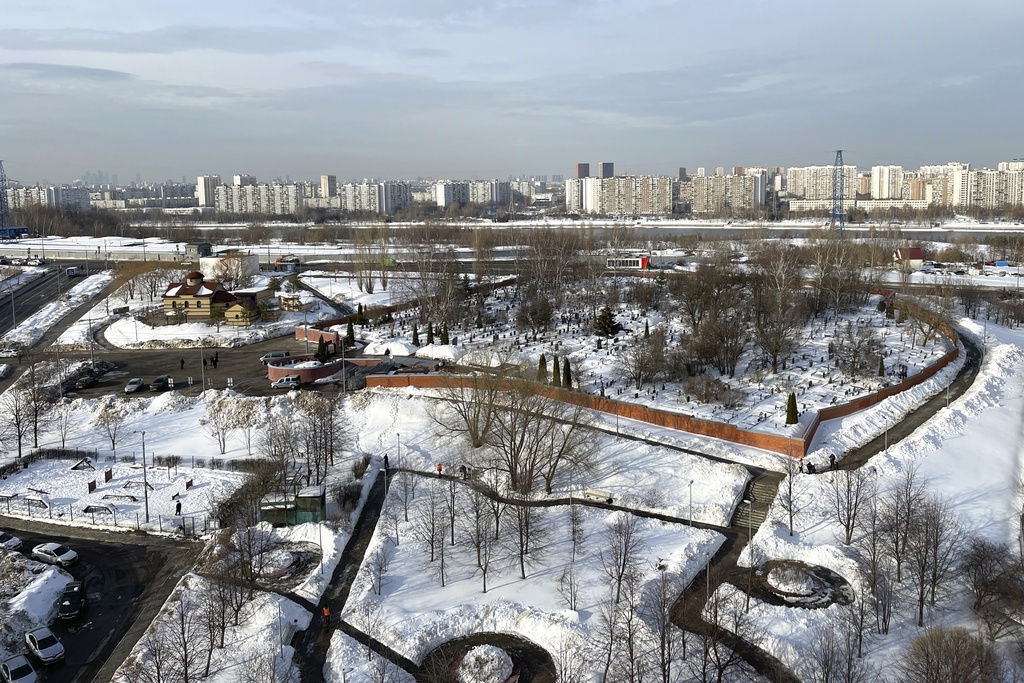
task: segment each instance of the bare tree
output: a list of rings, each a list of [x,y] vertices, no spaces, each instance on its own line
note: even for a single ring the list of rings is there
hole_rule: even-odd
[[[111,443],[111,448],[116,454],[116,444],[119,439],[130,431],[127,419],[127,406],[123,400],[113,398],[105,403],[95,421],[96,425]]]
[[[226,442],[235,428],[236,420],[234,401],[223,393],[215,399],[208,401],[206,407],[206,418],[200,420],[200,424],[206,433],[217,445],[222,456],[226,451]]]
[[[418,477],[408,472],[400,472],[398,479],[398,494],[402,503],[404,522],[409,523],[409,510],[410,504],[415,498],[418,481]]]
[[[61,439],[61,448],[66,448],[66,440],[69,433],[72,422],[72,417],[75,413],[69,401],[65,399],[55,405],[53,413],[54,424]]]
[[[550,530],[548,526],[544,508],[536,507],[527,504],[511,505],[510,515],[508,515],[509,533],[506,540],[510,558],[519,568],[521,580],[527,578],[527,567],[531,566],[542,559],[545,544]]]
[[[0,439],[6,444],[15,443],[18,457],[22,457],[24,441],[32,429],[32,409],[30,399],[27,393],[15,384],[0,396],[0,409],[6,418],[0,424]]]
[[[843,530],[843,545],[851,545],[854,534],[858,527],[859,519],[862,510],[869,500],[874,498],[874,491],[871,482],[861,470],[836,470],[824,475],[826,486],[825,493],[827,502],[836,520]]]
[[[469,377],[455,378],[446,386],[439,389],[441,403],[428,405],[428,414],[436,423],[449,432],[466,436],[473,448],[478,448],[484,445],[490,435],[499,403],[498,399],[501,391],[502,377],[477,373]]]
[[[181,590],[165,614],[166,621],[165,626],[169,647],[170,674],[168,679],[187,683],[204,678],[202,662],[208,657],[207,651],[211,647],[198,598],[189,590]]]
[[[386,583],[386,578],[390,563],[390,554],[387,545],[390,539],[385,537],[382,541],[369,555],[367,559],[367,564],[369,571],[371,583],[371,591],[377,595],[382,595],[382,590]]]
[[[1000,659],[994,647],[983,639],[959,627],[952,628],[934,627],[913,641],[902,660],[897,664],[903,682],[910,683],[934,683],[950,681],[968,681],[980,683],[996,683],[1002,680]]]
[[[428,486],[427,495],[419,507],[418,513],[414,518],[412,533],[415,539],[429,550],[429,561],[432,565],[440,554],[441,559],[440,576],[443,586],[445,581],[444,552],[445,521],[444,516],[444,496],[439,483],[433,479]]]
[[[785,478],[780,486],[778,500],[781,508],[787,513],[789,536],[794,536],[794,517],[801,508],[800,496],[802,487],[797,476],[800,472],[799,461],[790,455],[786,455],[782,462]]]
[[[937,591],[954,577],[958,555],[964,541],[964,529],[959,520],[954,516],[948,503],[938,497],[928,497],[917,508],[908,539],[908,570],[915,587],[918,606],[918,627],[924,627],[924,603],[935,604]]]
[[[983,538],[971,538],[959,561],[959,570],[971,590],[973,597],[972,609],[982,622],[989,640],[994,641],[1017,626],[1016,617],[1024,603],[1024,567],[1019,557],[1005,544],[996,543]]]
[[[684,588],[679,576],[662,568],[655,580],[650,582],[643,600],[639,607],[639,613],[653,634],[654,646],[650,651],[649,657],[654,663],[653,668],[660,683],[674,683],[679,680],[682,674],[682,661],[686,659],[686,633],[672,622],[672,611],[676,601]]]
[[[636,579],[641,558],[640,552],[645,548],[645,542],[638,518],[634,515],[619,511],[605,531],[605,547],[599,555],[601,568],[609,583],[613,596],[614,603],[618,603],[621,598],[623,586],[628,582]]]
[[[924,497],[923,490],[926,482],[918,477],[916,465],[908,464],[895,486],[882,499],[880,527],[886,552],[894,560],[897,583],[902,581],[903,560],[906,556],[908,542],[916,510]]]

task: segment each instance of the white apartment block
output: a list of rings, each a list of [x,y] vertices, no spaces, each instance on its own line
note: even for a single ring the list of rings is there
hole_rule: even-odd
[[[877,200],[886,199],[902,199],[904,169],[900,166],[890,165],[880,166],[871,167],[870,194],[872,198]]]
[[[434,197],[436,205],[441,208],[445,208],[453,204],[461,205],[469,203],[470,199],[469,188],[469,183],[457,181],[439,181],[434,184]]]
[[[509,181],[487,180],[485,181],[469,181],[469,203],[483,204],[501,206],[505,206],[509,204],[511,188]]]
[[[209,175],[205,176],[197,176],[196,195],[199,207],[215,207],[215,201],[216,189],[221,186],[221,178],[217,175]]]
[[[593,178],[569,179],[565,181],[567,211],[579,213],[626,215],[654,215],[671,213],[673,204],[674,190],[674,182],[672,178],[661,176],[618,176],[609,178]]]
[[[84,211],[90,209],[90,194],[88,188],[72,186],[53,186],[41,187],[37,186],[24,188],[9,188],[6,193],[9,207],[13,209],[33,205],[43,206],[53,208],[72,208]]]
[[[381,182],[365,180],[361,183],[347,183],[338,188],[338,193],[341,199],[340,208],[344,211],[364,211],[382,214],[392,213],[412,203],[412,196],[411,189],[407,182],[387,181]]]
[[[334,175],[321,175],[320,180],[320,197],[325,198],[334,197],[337,193],[337,177]]]
[[[233,176],[233,185],[238,186],[254,186],[257,184],[257,180],[255,176],[248,174],[237,174]]]
[[[1024,171],[1024,160],[1017,159],[1009,162],[999,162],[997,166],[997,171]]]
[[[276,184],[270,184],[218,186],[215,191],[215,208],[219,211],[231,213],[272,214],[279,215],[296,213],[305,204],[301,189],[297,184]]]
[[[810,200],[832,200],[833,165],[821,166],[795,167],[787,168],[786,175],[787,192],[790,198]],[[858,176],[856,166],[846,165],[842,167],[843,183],[843,197],[852,199],[858,186],[857,182]]]
[[[765,205],[767,178],[764,174],[756,173],[751,175],[696,176],[690,182],[693,191],[682,191],[681,195],[691,195],[691,211],[696,214],[720,213],[727,211],[756,211]]]

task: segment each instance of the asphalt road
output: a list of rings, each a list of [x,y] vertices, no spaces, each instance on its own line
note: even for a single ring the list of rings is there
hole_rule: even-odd
[[[65,646],[66,654],[63,662],[44,668],[47,683],[107,683],[127,656],[163,603],[178,580],[194,562],[202,545],[159,537],[124,534],[119,535],[0,516],[0,527],[10,531],[23,540],[22,552],[27,556],[35,545],[49,541],[64,543],[79,554],[79,561],[67,570],[75,579],[85,583],[88,601],[87,611],[77,619],[65,622],[57,621],[50,627]]]

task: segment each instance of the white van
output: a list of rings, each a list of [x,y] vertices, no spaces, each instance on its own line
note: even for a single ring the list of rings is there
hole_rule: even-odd
[[[290,356],[290,352],[286,351],[270,351],[263,355],[260,359],[262,364],[266,365],[270,362],[275,360],[279,360]]]

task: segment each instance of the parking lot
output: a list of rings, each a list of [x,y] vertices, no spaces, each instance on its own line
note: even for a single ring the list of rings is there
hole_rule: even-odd
[[[112,535],[85,529],[53,525],[36,521],[29,522],[0,516],[0,527],[18,536],[24,542],[20,551],[29,557],[35,545],[54,540],[76,551],[80,560],[66,570],[86,587],[87,609],[81,616],[69,621],[55,621],[50,628],[65,646],[64,661],[45,667],[33,661],[34,668],[45,671],[45,680],[56,683],[78,683],[110,681],[115,667],[122,662],[165,600],[181,575],[192,565],[201,548],[202,544],[149,536]]]

